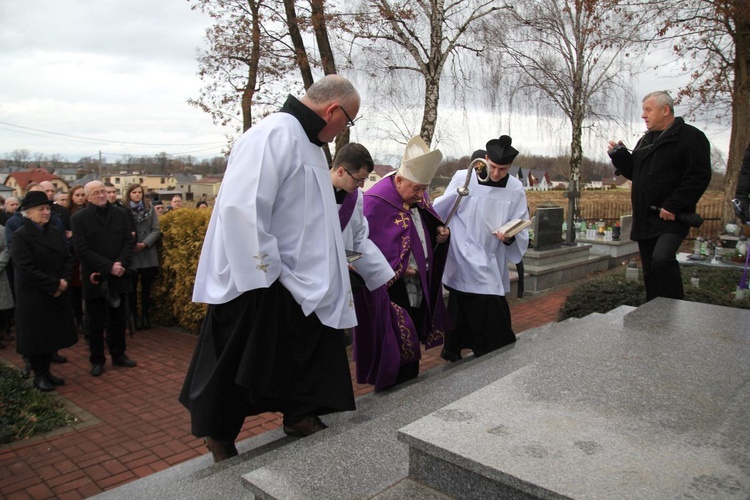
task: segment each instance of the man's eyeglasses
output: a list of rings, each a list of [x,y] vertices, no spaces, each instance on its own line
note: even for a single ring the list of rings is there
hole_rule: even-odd
[[[363,179],[359,179],[353,176],[348,170],[344,169],[345,172],[354,180],[357,185],[362,186],[364,185],[367,179],[368,178]]]
[[[341,109],[348,121],[347,126],[347,128],[351,128],[355,125],[354,121],[343,107],[344,106],[339,105],[337,109]]]

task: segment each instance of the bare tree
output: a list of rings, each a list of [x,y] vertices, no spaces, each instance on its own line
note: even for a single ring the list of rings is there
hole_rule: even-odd
[[[750,143],[750,4],[744,0],[670,0],[662,4],[663,21],[661,22],[659,35],[671,45],[675,54],[683,64],[682,69],[691,75],[691,82],[678,92],[678,98],[690,104],[693,111],[708,112],[719,122],[726,122],[727,116],[731,122],[731,132],[728,159],[726,169],[724,222],[734,221],[735,217],[729,201],[733,198],[744,152]]]
[[[458,67],[461,63],[455,59],[462,54],[482,55],[485,45],[477,35],[480,31],[480,24],[485,18],[506,7],[493,0],[435,1],[399,2],[384,0],[370,0],[362,4],[363,8],[349,28],[356,42],[368,42],[361,47],[371,68],[370,73],[377,76],[377,86],[385,83],[384,74],[395,71],[404,71],[423,79],[422,97],[423,101],[420,135],[429,145],[432,141],[436,131],[442,77],[450,60]],[[415,89],[404,89],[407,93]]]
[[[518,84],[514,90],[545,99],[564,115],[571,125],[568,228],[566,243],[571,244],[573,240],[573,219],[578,217],[578,193],[583,152],[582,138],[585,127],[616,119],[609,111],[610,104],[629,91],[631,71],[638,60],[633,53],[639,48],[635,43],[641,40],[640,31],[650,13],[647,8],[631,9],[622,0],[523,0],[515,3],[515,8],[509,15],[510,25],[505,37],[500,39],[501,47],[513,62],[507,70],[518,72]]]
[[[193,9],[197,9],[213,18],[215,22],[206,32],[209,48],[199,55],[199,76],[205,83],[197,99],[189,99],[189,103],[210,114],[215,124],[226,125],[239,117],[242,131],[248,130],[258,118],[262,118],[282,97],[289,88],[289,84],[284,81],[294,67],[295,61],[289,48],[284,42],[285,33],[283,19],[272,9],[277,5],[268,0],[194,0]],[[253,114],[253,105],[260,108],[260,113]]]

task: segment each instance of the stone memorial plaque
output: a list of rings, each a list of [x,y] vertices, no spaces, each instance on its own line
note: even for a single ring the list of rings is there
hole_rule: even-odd
[[[559,206],[548,206],[546,207],[538,207],[535,214],[534,223],[534,248],[539,251],[560,248],[562,241],[561,237],[563,220],[564,215],[563,208]]]
[[[630,240],[630,236],[632,224],[632,215],[624,215],[620,217],[621,234],[619,239],[622,241],[626,241]]]

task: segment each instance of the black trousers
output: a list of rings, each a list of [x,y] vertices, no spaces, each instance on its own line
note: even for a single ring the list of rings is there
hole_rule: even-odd
[[[89,338],[90,358],[90,364],[103,364],[107,361],[104,352],[104,333],[107,329],[107,336],[106,341],[109,353],[113,360],[125,354],[126,346],[125,338],[126,320],[125,296],[121,296],[121,306],[112,308],[104,298],[90,299],[85,301],[86,313],[88,317],[87,326]]]
[[[641,257],[647,301],[660,297],[679,299],[684,299],[684,291],[679,264],[676,259],[676,255],[684,238],[680,233],[665,233],[655,238],[638,240],[639,252]]]
[[[152,267],[150,268],[134,269],[133,280],[133,291],[128,294],[131,315],[135,317],[144,316],[148,317],[151,303],[151,292],[152,286],[158,275],[159,267]],[[141,314],[138,313],[137,289],[139,280],[141,284],[140,295]]]
[[[269,412],[282,412],[287,426],[307,415],[322,415],[338,411],[352,411],[355,404],[343,332],[322,324],[314,313],[306,316],[289,291],[276,281],[269,287],[249,291],[225,304],[209,305],[179,399],[190,412],[192,433],[199,437],[208,436],[221,441],[234,441],[246,416]]]
[[[516,338],[513,330],[510,310],[506,297],[497,295],[486,295],[463,292],[446,287],[449,291],[448,309],[454,327],[446,333],[444,347],[449,353],[458,354],[465,348],[471,349],[476,358],[515,342]]]
[[[35,375],[41,375],[49,373],[52,356],[52,353],[47,353],[43,354],[39,354],[31,355],[27,356],[30,365]]]

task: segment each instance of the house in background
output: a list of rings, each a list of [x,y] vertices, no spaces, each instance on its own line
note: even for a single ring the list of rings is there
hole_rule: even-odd
[[[189,187],[194,200],[204,197],[207,199],[212,199],[217,196],[222,182],[222,178],[214,177],[208,177],[192,182]]]
[[[550,189],[563,190],[567,190],[569,185],[569,180],[561,174],[556,174],[551,177],[549,182],[550,184]]]
[[[109,182],[115,186],[117,196],[121,201],[129,185],[136,183],[143,185],[144,175],[136,173],[121,172],[116,174],[107,174],[101,177],[101,181],[105,183]],[[85,179],[80,179],[75,183],[78,184]],[[90,180],[96,180],[95,178]]]
[[[5,180],[4,185],[13,190],[13,195],[20,199],[25,195],[28,185],[32,183],[38,183],[44,181],[50,181],[58,191],[67,192],[69,188],[68,184],[58,176],[50,173],[45,168],[35,168],[29,170],[17,171],[9,173]]]
[[[171,174],[147,174],[140,177],[143,179],[140,183],[144,189],[144,193],[148,193],[154,191],[160,192],[167,191],[179,191],[176,187],[176,180]]]
[[[70,186],[75,185],[78,178],[78,172],[76,168],[56,168],[52,173],[59,176],[62,179]]]
[[[389,165],[379,165],[375,164],[373,171],[369,175],[363,187],[362,186],[363,191],[367,191],[371,187],[385,176],[392,172],[396,169]]]

